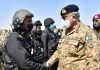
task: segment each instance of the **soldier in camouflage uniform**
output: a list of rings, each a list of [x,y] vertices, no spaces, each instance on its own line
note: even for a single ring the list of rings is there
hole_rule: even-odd
[[[92,20],[93,22],[93,28],[95,29],[93,29],[97,37],[97,41],[95,42],[95,46],[92,50],[91,53],[92,51],[92,57],[94,57],[95,61],[96,59],[99,65],[99,70],[100,68],[100,14],[96,14],[93,18]],[[97,64],[97,63],[93,61],[93,58],[91,62],[90,60],[91,63],[89,65],[90,70],[96,70]],[[93,52],[94,52],[94,53],[93,54]]]
[[[100,14],[96,14],[93,18],[93,27],[99,41],[100,39]]]
[[[93,31],[97,37],[96,39],[97,39],[95,42],[91,41],[93,42],[88,41],[88,46],[90,43],[90,47],[92,43],[94,46],[95,47],[89,48],[88,49],[88,54],[87,52],[88,59],[87,57],[88,63],[88,69],[91,70],[100,70],[100,14],[96,14],[93,18],[92,20],[93,22],[93,29],[94,27]],[[91,53],[91,54],[90,55],[90,53]]]
[[[96,62],[95,61],[96,65],[96,69],[89,69],[89,65],[90,67],[91,65],[90,63],[92,62],[88,62],[92,60],[92,58],[89,58],[88,55],[91,55],[89,51],[90,49],[94,47],[93,41],[94,43],[97,39],[96,35],[93,33],[92,29],[91,29],[83,24],[79,21],[79,13],[78,11],[79,9],[77,5],[72,4],[70,5],[69,5],[65,7],[61,10],[62,22],[61,22],[64,29],[63,33],[62,34],[61,38],[59,42],[59,44],[56,51],[55,52],[47,62],[46,65],[48,66],[52,66],[55,62],[59,60],[59,62],[58,69],[56,70],[99,70],[99,64]]]

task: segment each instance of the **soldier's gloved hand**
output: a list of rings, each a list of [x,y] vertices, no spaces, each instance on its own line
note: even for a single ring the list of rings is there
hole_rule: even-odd
[[[43,65],[45,69],[45,70],[49,70],[50,68],[48,64],[47,63],[43,63]]]
[[[46,62],[46,66],[49,67],[50,67],[50,64]]]

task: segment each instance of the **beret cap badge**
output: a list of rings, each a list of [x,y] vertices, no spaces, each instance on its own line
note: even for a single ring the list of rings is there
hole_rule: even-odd
[[[68,11],[64,10],[66,9],[62,9],[61,13],[62,12],[64,14]]]

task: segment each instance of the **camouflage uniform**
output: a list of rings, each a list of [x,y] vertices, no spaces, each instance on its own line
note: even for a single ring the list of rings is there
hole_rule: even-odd
[[[100,44],[98,38],[98,37],[93,30],[92,33],[94,33],[96,36],[95,40],[89,40],[87,43],[87,49],[86,53],[87,51],[87,56],[86,61],[87,59],[87,64],[88,70],[99,70],[100,68],[100,59],[99,61],[100,55],[100,51],[99,53],[100,49],[99,48]]]
[[[100,30],[98,33],[95,29],[94,31],[96,35],[98,40],[100,40]]]
[[[90,50],[91,55],[87,58],[88,62],[88,66],[89,70],[100,70],[100,38],[99,33],[95,32],[95,33],[97,37],[97,39],[95,43],[93,48],[91,49]]]
[[[99,56],[98,59],[100,63],[100,30],[98,34],[97,32],[97,36],[98,40],[97,44],[98,48],[97,46],[98,54],[97,55]]]
[[[90,42],[89,40],[91,40],[93,42],[95,42],[97,38],[96,37],[94,33],[90,31],[90,29],[81,23],[78,23],[72,31],[70,32],[67,30],[66,36],[65,33],[61,33],[63,34],[60,40],[58,47],[56,51],[53,55],[47,62],[48,63],[51,65],[54,65],[52,64],[59,60],[59,63],[58,70],[89,70],[88,68],[88,64],[89,60],[87,60],[88,56],[87,55],[88,51],[87,49],[94,46],[92,43],[91,44],[91,45],[87,42]],[[99,66],[98,63],[97,65]]]

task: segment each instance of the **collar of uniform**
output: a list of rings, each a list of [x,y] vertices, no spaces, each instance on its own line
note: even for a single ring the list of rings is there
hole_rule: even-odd
[[[68,30],[67,34],[68,33],[67,35],[69,35],[75,32],[79,29],[80,25],[79,21],[76,26],[75,25],[72,31]]]

